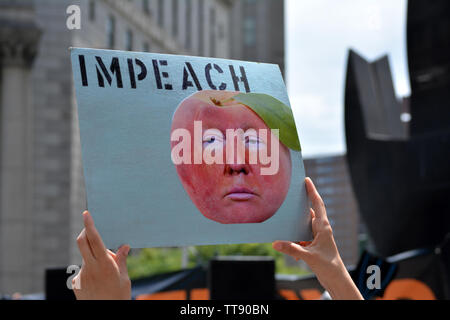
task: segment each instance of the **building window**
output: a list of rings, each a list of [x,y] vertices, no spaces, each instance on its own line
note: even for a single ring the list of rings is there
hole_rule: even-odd
[[[210,8],[209,21],[209,41],[210,51],[209,55],[213,58],[216,54],[216,43],[215,39],[216,39],[215,31],[216,23],[215,25],[216,17],[216,13],[213,7]]]
[[[255,45],[256,27],[255,19],[252,17],[246,17],[244,23],[244,42],[246,46],[251,47]]]
[[[178,14],[179,0],[172,0],[172,32],[174,37],[177,37],[178,35]]]
[[[141,51],[146,52],[150,52],[150,46],[148,42],[144,42],[142,48],[144,49]]]
[[[326,174],[332,174],[334,172],[334,168],[331,166],[317,166],[315,170],[317,175]]]
[[[185,46],[187,49],[191,49],[192,35],[191,37],[192,29],[192,1],[190,0],[186,0],[186,24],[185,29],[186,35]]]
[[[339,176],[333,175],[331,176],[322,176],[316,177],[315,182],[315,183],[319,185],[324,184],[324,185],[338,182],[341,180]]]
[[[96,7],[95,0],[90,0],[89,3],[89,21],[93,22],[95,19],[96,12],[95,11]]]
[[[199,55],[203,55],[204,49],[204,19],[204,0],[199,0],[198,3],[198,28],[199,42],[198,49]]]
[[[224,39],[225,37],[225,32],[223,24],[220,24],[218,28],[218,39]]]
[[[111,50],[112,49],[115,47],[115,20],[114,16],[109,16],[108,20],[107,21],[107,36],[108,46]]]
[[[317,158],[316,161],[317,164],[332,164],[338,161],[336,160],[338,159],[331,157],[320,157],[322,158]]]
[[[162,29],[164,26],[164,0],[158,0],[158,16],[157,18],[158,24]]]
[[[133,34],[131,30],[129,28],[126,32],[125,47],[127,51],[132,51],[133,49]]]
[[[144,13],[148,15],[151,15],[150,5],[149,0],[142,0],[143,8]]]

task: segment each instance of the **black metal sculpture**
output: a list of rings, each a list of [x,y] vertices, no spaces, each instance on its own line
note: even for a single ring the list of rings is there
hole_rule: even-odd
[[[349,50],[345,94],[345,124],[348,162],[353,186],[359,205],[360,212],[368,230],[372,250],[382,258],[411,249],[438,245],[450,231],[450,1],[443,0],[437,1],[413,0],[408,2],[407,23],[407,39],[408,59],[411,87],[411,96],[399,102],[395,96],[387,56],[370,63],[353,51]],[[401,122],[401,113],[410,113],[410,122]]]

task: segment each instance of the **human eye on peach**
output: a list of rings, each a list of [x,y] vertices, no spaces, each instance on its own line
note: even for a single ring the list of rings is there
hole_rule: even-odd
[[[195,93],[182,101],[173,114],[171,133],[171,156],[182,185],[200,212],[207,218],[223,224],[250,223],[259,223],[265,221],[274,215],[286,198],[290,185],[292,169],[290,149],[300,150],[298,139],[290,108],[268,95],[256,94],[244,94],[237,92],[208,90]]]

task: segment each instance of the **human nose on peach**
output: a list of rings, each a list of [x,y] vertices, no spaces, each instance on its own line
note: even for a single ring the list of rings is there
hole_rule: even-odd
[[[245,144],[243,140],[243,133],[238,130],[234,132],[227,130],[226,142],[225,155],[226,160],[226,164],[246,164],[246,148]]]
[[[227,175],[238,175],[242,174],[247,175],[250,173],[250,167],[246,164],[226,164],[225,167],[224,174]]]

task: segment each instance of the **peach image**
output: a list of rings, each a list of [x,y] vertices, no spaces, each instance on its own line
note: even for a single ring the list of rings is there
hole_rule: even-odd
[[[249,107],[232,99],[240,92],[206,90],[197,92],[182,101],[173,114],[171,133],[171,150],[188,161],[174,163],[181,182],[188,195],[200,212],[207,218],[223,224],[252,223],[260,223],[272,217],[283,203],[289,190],[292,170],[290,151],[273,133],[263,120]],[[275,174],[261,174],[261,170],[271,165],[258,157],[251,158],[265,148],[268,155],[276,156],[278,166]],[[199,162],[196,154],[205,155],[211,146],[216,150],[213,155],[223,160],[213,163],[203,160]],[[232,141],[228,141],[227,129],[242,129],[243,135],[233,136]],[[193,139],[174,137],[176,130],[191,134]],[[182,143],[187,143],[191,152],[178,149]],[[262,129],[268,130],[266,136],[254,134]],[[194,136],[200,132],[202,136],[200,143]],[[241,136],[243,148],[238,146]],[[250,159],[258,159],[256,162]]]

